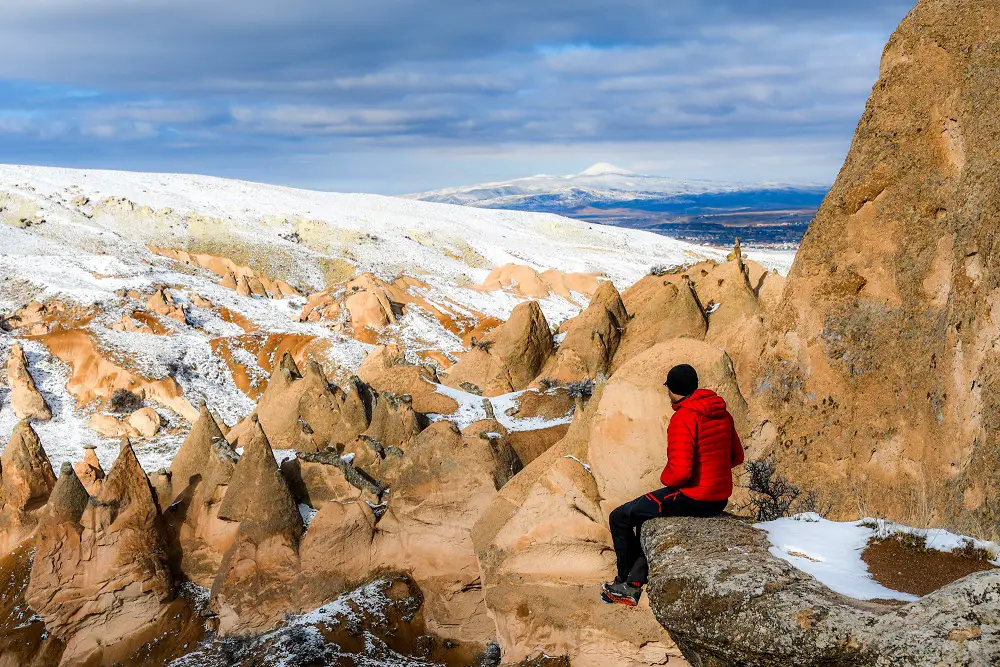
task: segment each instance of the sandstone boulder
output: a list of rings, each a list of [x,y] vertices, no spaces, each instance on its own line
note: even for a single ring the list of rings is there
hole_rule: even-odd
[[[163,421],[160,415],[152,407],[145,407],[131,413],[127,419],[128,424],[135,430],[138,435],[144,438],[152,438],[160,431]]]
[[[654,612],[691,664],[709,667],[808,667],[827,664],[844,666],[921,665],[988,665],[1000,662],[1000,644],[994,640],[1000,630],[1000,574],[996,570],[970,575],[914,602],[905,605],[854,600],[834,592],[785,561],[770,554],[768,535],[741,520],[726,516],[707,519],[678,518],[653,520],[643,527],[643,545],[650,562],[649,598]]]
[[[51,420],[52,414],[50,408],[41,394],[37,389],[33,378],[28,369],[27,358],[21,345],[15,342],[11,347],[10,354],[7,363],[7,375],[11,390],[10,400],[15,416],[19,419],[31,419],[41,421]]]

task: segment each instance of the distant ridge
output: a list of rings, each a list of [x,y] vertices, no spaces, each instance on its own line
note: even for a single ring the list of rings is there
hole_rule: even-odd
[[[406,196],[411,199],[476,207],[555,213],[599,223],[648,230],[695,242],[728,245],[737,237],[764,245],[795,246],[801,238],[829,188],[825,185],[772,182],[746,183],[677,178],[637,173],[606,162],[600,162],[578,173],[565,175],[539,175],[504,181],[440,189]]]

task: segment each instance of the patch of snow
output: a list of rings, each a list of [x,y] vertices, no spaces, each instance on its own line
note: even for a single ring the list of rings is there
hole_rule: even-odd
[[[827,520],[814,513],[806,513],[759,524],[754,527],[766,532],[772,545],[769,552],[812,576],[834,591],[859,600],[886,599],[909,601],[919,600],[917,596],[887,588],[873,579],[861,555],[872,538],[876,537],[877,532],[862,521],[850,522],[836,522]]]
[[[435,421],[444,420],[452,421],[461,429],[488,418],[484,402],[488,402],[492,405],[494,417],[509,432],[533,431],[571,423],[573,416],[572,408],[565,416],[549,419],[539,416],[520,418],[508,415],[507,411],[514,411],[520,406],[520,397],[527,392],[534,392],[533,388],[488,398],[439,384],[434,387],[436,391],[456,401],[458,408],[455,412],[447,415],[431,414],[427,416]]]

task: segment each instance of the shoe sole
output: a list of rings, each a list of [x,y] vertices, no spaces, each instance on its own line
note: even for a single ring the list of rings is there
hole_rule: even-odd
[[[626,606],[634,607],[638,605],[638,602],[634,599],[630,597],[617,595],[604,590],[601,595],[602,601],[611,604],[618,604]]]

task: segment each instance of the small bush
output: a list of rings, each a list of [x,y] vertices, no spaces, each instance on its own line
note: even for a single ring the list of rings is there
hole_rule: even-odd
[[[738,506],[739,510],[748,512],[756,521],[769,521],[806,512],[814,512],[822,516],[829,514],[829,508],[821,508],[816,491],[807,491],[792,483],[784,476],[779,473],[773,458],[768,458],[745,462],[746,474],[744,487],[749,491],[749,499],[744,505]]]
[[[118,414],[129,414],[136,411],[142,407],[142,399],[138,394],[126,389],[118,389],[113,394],[109,403],[109,408],[111,412]]]
[[[673,273],[675,267],[671,266],[663,265],[656,265],[651,267],[649,271],[650,274],[658,277],[662,277],[669,274]]]
[[[547,391],[559,387],[559,381],[553,378],[541,378],[538,382],[540,387],[543,391]]]
[[[594,380],[588,378],[581,381],[575,381],[567,383],[566,387],[568,396],[575,399],[586,399],[593,395],[596,384]]]
[[[493,345],[493,341],[489,340],[477,340],[476,337],[472,337],[470,342],[472,347],[477,348],[485,352],[489,352]]]

